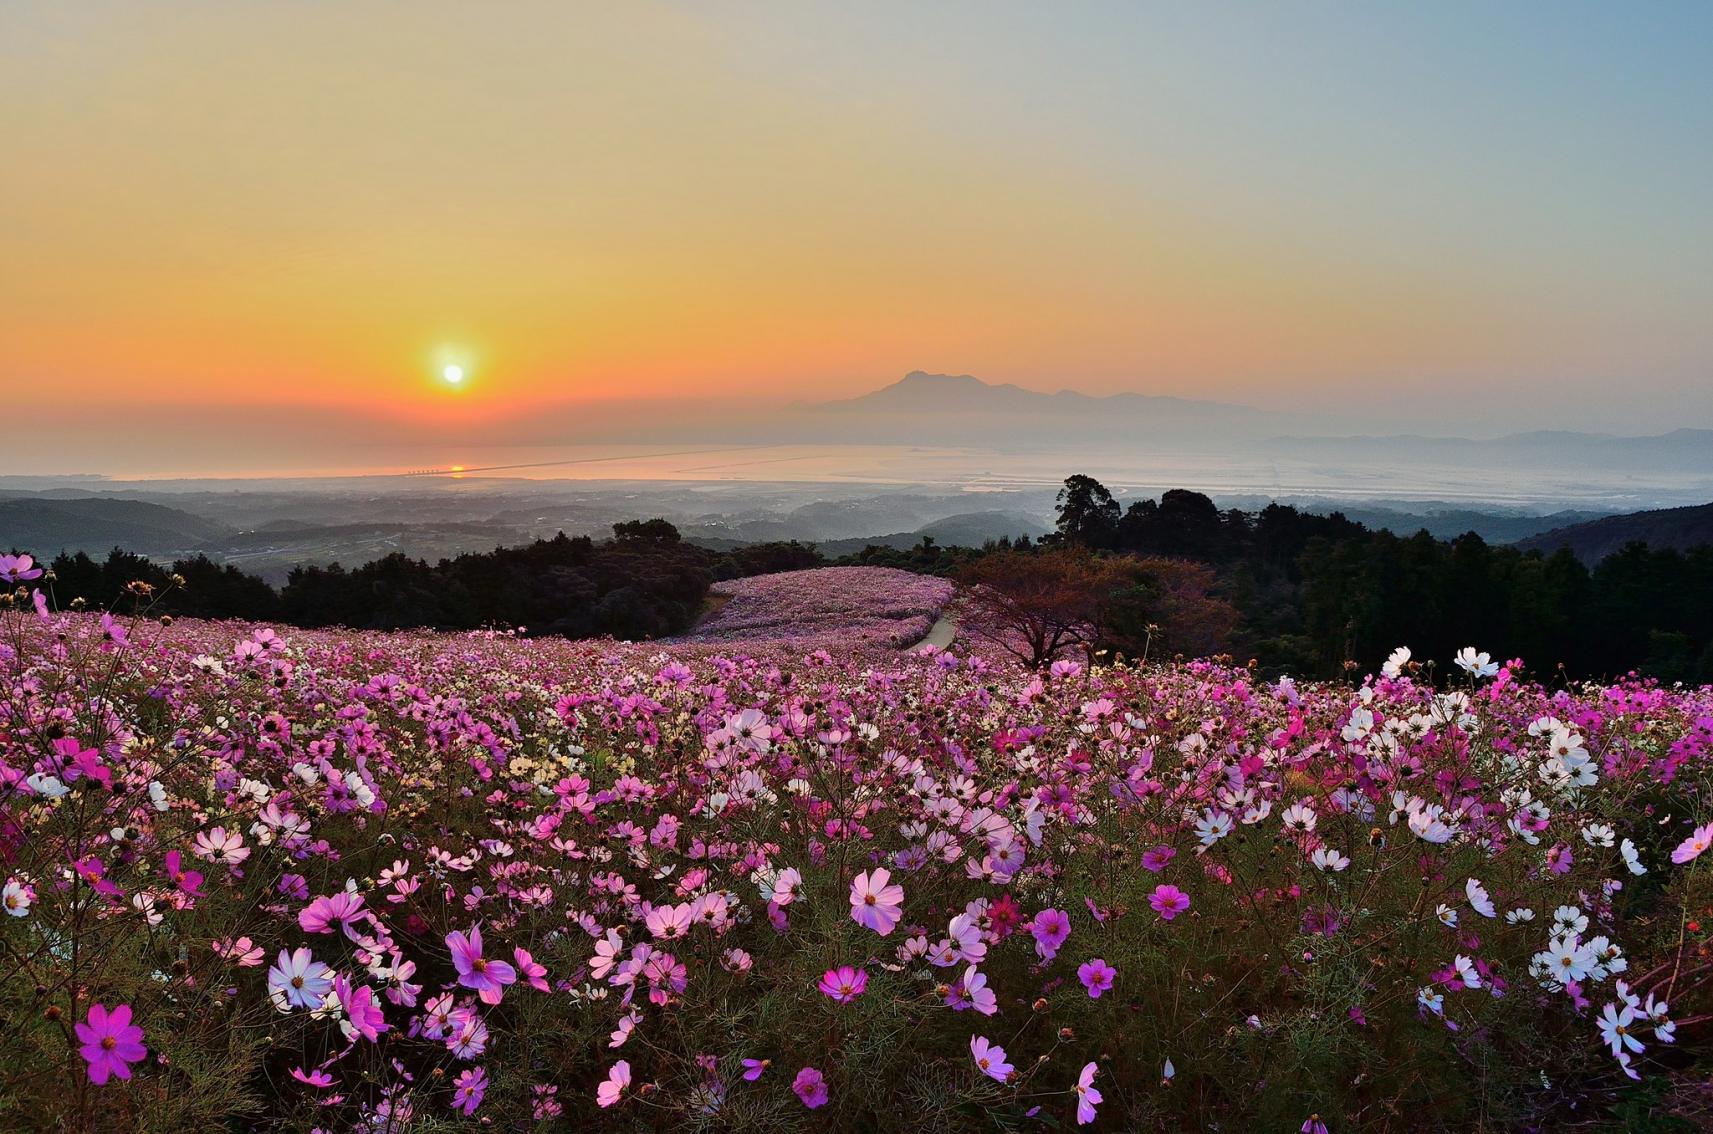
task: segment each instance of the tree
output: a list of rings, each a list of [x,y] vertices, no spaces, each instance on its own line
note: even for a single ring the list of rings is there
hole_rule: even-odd
[[[1108,609],[1127,581],[1116,561],[1099,560],[1075,547],[1039,552],[999,551],[969,563],[958,575],[967,588],[967,630],[989,640],[1032,668],[1042,668],[1066,650],[1079,649],[1089,654],[1101,636]]]
[[[656,544],[677,544],[680,540],[680,534],[674,525],[661,517],[647,520],[633,520],[614,523],[613,528],[615,539],[622,542],[635,541]]]
[[[1060,538],[1066,545],[1109,550],[1115,545],[1121,513],[1118,503],[1101,483],[1091,477],[1079,474],[1068,477],[1056,498],[1058,513],[1056,526]]]

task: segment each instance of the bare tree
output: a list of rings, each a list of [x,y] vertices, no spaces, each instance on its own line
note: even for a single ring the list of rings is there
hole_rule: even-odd
[[[994,643],[1034,669],[1044,667],[1065,650],[1079,650],[1090,654],[1102,633],[1104,615],[1115,591],[1124,583],[1112,564],[1073,548],[1037,553],[1010,551],[991,553],[968,565],[959,576],[968,589],[969,631]]]

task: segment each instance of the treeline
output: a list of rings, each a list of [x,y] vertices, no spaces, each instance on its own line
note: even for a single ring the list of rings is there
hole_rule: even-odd
[[[1396,646],[1409,644],[1417,657],[1445,662],[1462,646],[1475,645],[1499,658],[1522,657],[1538,675],[1561,667],[1576,679],[1638,670],[1668,681],[1713,682],[1713,546],[1681,551],[1632,544],[1590,569],[1565,549],[1549,554],[1491,545],[1473,533],[1444,542],[1423,531],[1407,537],[1367,528],[1337,513],[1323,517],[1276,504],[1256,512],[1220,509],[1206,495],[1177,489],[1122,509],[1103,485],[1089,477],[1072,476],[1060,492],[1057,532],[1041,542],[1084,547],[1099,553],[1191,559],[1215,568],[1216,594],[1235,605],[1241,617],[1230,648],[1272,669],[1312,675],[1334,674],[1349,663],[1372,672]]]
[[[660,519],[616,524],[611,541],[560,535],[525,546],[466,554],[434,564],[397,553],[352,569],[336,565],[295,567],[280,591],[232,565],[220,565],[202,555],[165,566],[117,548],[101,561],[82,552],[60,555],[51,563],[55,599],[96,608],[129,607],[140,600],[133,583],[145,583],[153,612],[181,616],[275,621],[305,627],[345,626],[360,629],[527,627],[528,633],[640,640],[684,632],[696,618],[711,584],[716,580],[817,565],[823,560],[809,545],[782,542],[714,552],[682,541],[672,524]]]

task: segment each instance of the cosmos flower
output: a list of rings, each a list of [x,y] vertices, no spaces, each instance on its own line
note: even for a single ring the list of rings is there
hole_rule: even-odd
[[[877,868],[871,872],[859,873],[852,882],[850,894],[851,915],[853,920],[883,936],[889,935],[901,917],[904,892],[901,886],[889,883],[890,873],[883,868]]]
[[[1077,972],[1078,978],[1084,986],[1090,998],[1097,999],[1105,992],[1113,987],[1117,971],[1108,965],[1103,959],[1097,957],[1079,966]]]
[[[1103,1100],[1101,1093],[1093,1085],[1098,1069],[1097,1063],[1091,1061],[1084,1066],[1073,1089],[1076,1099],[1076,1121],[1078,1125],[1085,1125],[1092,1122],[1096,1116],[1096,1109]]]
[[[121,1003],[110,1010],[100,1003],[92,1003],[88,1009],[85,1022],[74,1024],[74,1030],[79,1043],[78,1054],[85,1060],[90,1081],[99,1086],[106,1084],[112,1075],[127,1081],[131,1078],[130,1064],[142,1060],[147,1054],[143,1030],[132,1023],[132,1007]]]
[[[806,1066],[799,1071],[793,1081],[792,1088],[807,1109],[815,1109],[827,1104],[829,1097],[828,1088],[821,1072],[815,1068]]]
[[[1009,1063],[1004,1049],[990,1043],[986,1036],[972,1036],[970,1043],[972,1058],[980,1072],[1002,1083],[1006,1082],[1016,1069]]]
[[[849,1003],[864,991],[868,982],[868,975],[866,971],[848,966],[843,966],[827,970],[820,979],[817,986],[822,993],[841,1004]]]
[[[310,949],[305,946],[289,952],[282,949],[275,964],[268,971],[267,982],[271,999],[280,1012],[289,1012],[296,1008],[316,1008],[320,1006],[333,985],[329,966],[314,959]]]
[[[1037,913],[1031,922],[1030,930],[1035,942],[1036,953],[1044,960],[1052,960],[1067,939],[1071,929],[1069,918],[1066,912],[1049,907]]]
[[[1181,913],[1189,909],[1191,905],[1190,897],[1174,885],[1163,884],[1156,887],[1149,896],[1149,904],[1162,919],[1169,922]]]
[[[482,955],[482,942],[479,925],[472,927],[468,935],[455,931],[447,935],[445,942],[451,954],[459,985],[474,990],[483,1003],[495,1005],[501,1002],[504,987],[515,983],[518,975],[512,965],[503,961],[485,959]]]
[[[602,1108],[609,1108],[620,1102],[632,1079],[629,1061],[620,1060],[610,1069],[607,1078],[600,1083],[597,1089],[597,1103]]]

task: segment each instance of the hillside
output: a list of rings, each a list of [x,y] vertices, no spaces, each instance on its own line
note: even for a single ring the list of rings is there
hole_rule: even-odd
[[[58,499],[29,495],[0,499],[0,549],[10,547],[31,548],[45,557],[62,550],[98,553],[118,545],[143,554],[164,554],[197,547],[232,534],[230,528],[180,509],[134,500],[97,497]]]
[[[1685,550],[1696,546],[1713,545],[1713,503],[1703,505],[1646,511],[1608,517],[1559,528],[1518,541],[1516,546],[1525,550],[1539,550],[1548,554],[1566,546],[1583,562],[1591,565],[1633,542],[1641,542],[1656,550],[1665,549]]]

